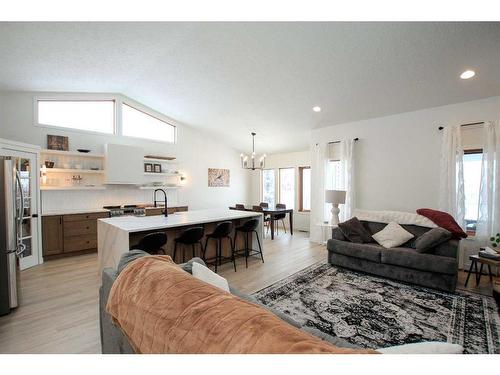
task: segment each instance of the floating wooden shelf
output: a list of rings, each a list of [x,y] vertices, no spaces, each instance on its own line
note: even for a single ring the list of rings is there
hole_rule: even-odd
[[[41,191],[48,190],[54,191],[61,190],[105,190],[106,188],[107,187],[101,185],[97,185],[95,186],[41,186],[40,189]]]
[[[179,173],[169,173],[163,172],[159,173],[149,172],[144,172],[144,175],[149,176],[179,176],[180,178],[181,174]]]
[[[177,189],[181,187],[182,186],[140,186],[139,189],[142,190],[146,190],[163,189]]]
[[[145,156],[144,161],[145,162],[155,163],[162,164],[177,164],[179,163],[178,160],[167,160],[163,159],[147,158]]]
[[[47,173],[67,173],[88,174],[102,174],[106,172],[103,170],[80,169],[76,169],[74,168],[70,169],[56,168],[46,168],[45,171]]]
[[[43,154],[49,154],[61,156],[83,157],[90,158],[104,158],[104,154],[96,154],[91,152],[87,153],[76,152],[70,151],[64,151],[54,150],[44,149],[40,151]]]

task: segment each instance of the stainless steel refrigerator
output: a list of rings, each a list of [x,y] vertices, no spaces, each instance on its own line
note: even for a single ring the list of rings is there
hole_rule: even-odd
[[[17,168],[15,157],[6,157],[0,156],[0,315],[8,314],[12,309],[18,306],[19,266],[19,258],[22,257],[26,247],[23,241],[23,219],[25,212],[25,201],[20,172]]]

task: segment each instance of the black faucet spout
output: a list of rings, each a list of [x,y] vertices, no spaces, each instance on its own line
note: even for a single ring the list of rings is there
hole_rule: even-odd
[[[164,189],[157,189],[155,190],[154,191],[154,207],[157,207],[157,202],[161,202],[162,201],[157,201],[156,196],[157,198],[157,192],[162,192],[164,197],[164,216],[167,217],[168,215],[168,208],[167,195]]]

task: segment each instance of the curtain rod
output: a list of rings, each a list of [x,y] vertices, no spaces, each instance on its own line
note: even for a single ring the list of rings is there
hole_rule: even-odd
[[[342,142],[340,141],[331,141],[333,142],[328,142],[328,144],[334,144]],[[352,140],[357,141],[360,139],[357,137]]]
[[[475,123],[470,123],[459,125],[462,126],[468,126],[477,125],[484,124],[484,122],[473,122]],[[444,128],[443,126],[439,126],[438,129],[439,130],[443,130]]]

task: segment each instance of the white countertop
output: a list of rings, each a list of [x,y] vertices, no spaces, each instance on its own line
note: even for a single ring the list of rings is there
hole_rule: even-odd
[[[99,208],[95,208],[93,209],[69,209],[47,210],[42,210],[42,216],[66,215],[73,214],[79,214],[96,213],[109,212],[109,210],[107,209]]]
[[[207,223],[244,218],[257,217],[262,215],[261,213],[248,211],[242,211],[226,209],[206,209],[202,210],[195,210],[171,214],[167,217],[162,215],[137,217],[133,216],[125,216],[101,219],[99,221],[110,225],[126,232],[139,232],[159,229],[163,229],[190,225]]]

